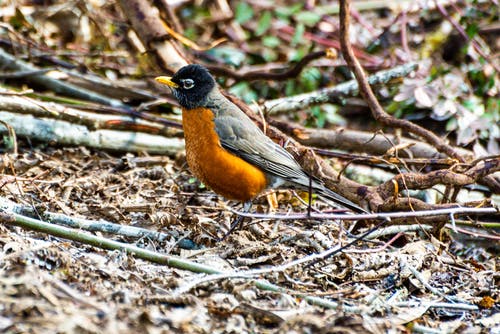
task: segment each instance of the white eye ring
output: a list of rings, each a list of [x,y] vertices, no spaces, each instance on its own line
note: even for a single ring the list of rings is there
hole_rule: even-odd
[[[182,79],[183,88],[186,89],[190,89],[194,87],[194,80],[190,79],[184,79],[183,81]]]

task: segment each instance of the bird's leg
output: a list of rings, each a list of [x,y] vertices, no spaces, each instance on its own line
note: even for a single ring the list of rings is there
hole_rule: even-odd
[[[238,215],[231,224],[230,228],[228,231],[220,240],[221,241],[225,239],[243,222],[244,218],[243,216],[239,215]],[[250,210],[252,206],[252,202],[250,201],[246,201],[248,202],[244,202],[242,212],[244,213],[248,213]]]
[[[311,215],[311,214],[312,206],[311,208],[312,202],[312,190],[313,192],[312,185],[312,178],[313,177],[309,176],[308,194],[308,202],[307,215],[309,219]]]

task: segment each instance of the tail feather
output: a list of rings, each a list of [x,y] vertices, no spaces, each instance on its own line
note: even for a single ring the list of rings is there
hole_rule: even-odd
[[[357,213],[370,213],[358,205],[354,203],[348,199],[340,195],[325,187],[321,184],[317,184],[313,186],[313,191],[316,191],[320,195],[336,203],[341,207],[349,209]]]

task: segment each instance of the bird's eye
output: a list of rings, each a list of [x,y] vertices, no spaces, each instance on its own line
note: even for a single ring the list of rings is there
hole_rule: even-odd
[[[190,88],[194,87],[194,80],[190,79],[184,79],[183,81],[182,79],[183,88],[186,89],[192,89]]]

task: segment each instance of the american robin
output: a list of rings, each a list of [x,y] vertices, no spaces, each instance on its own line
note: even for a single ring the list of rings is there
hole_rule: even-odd
[[[327,188],[318,179],[313,179],[303,170],[290,153],[267,137],[240,109],[221,94],[213,77],[205,67],[197,64],[193,64],[182,67],[171,77],[157,77],[155,81],[170,86],[182,109],[182,115],[187,161],[192,173],[212,190],[228,199],[249,202],[266,188],[288,187],[306,190],[311,186],[312,190],[341,206],[357,212],[366,212],[363,208]]]

